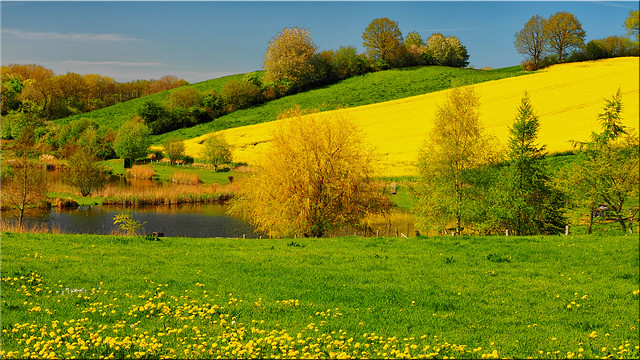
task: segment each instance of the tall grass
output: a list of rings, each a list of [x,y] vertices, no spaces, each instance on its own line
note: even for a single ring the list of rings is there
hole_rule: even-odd
[[[32,224],[25,222],[21,228],[16,221],[11,220],[4,218],[0,222],[0,230],[3,232],[21,233],[44,234],[62,234],[62,231],[59,226],[54,226],[50,229],[46,223],[42,223],[40,222]]]
[[[196,185],[202,183],[202,181],[198,173],[189,173],[181,171],[176,171],[170,176],[169,181],[175,184]]]
[[[237,184],[220,185],[216,184],[207,185],[201,184],[196,185],[172,184],[172,185],[129,188],[124,188],[111,185],[106,186],[103,190],[96,192],[96,195],[104,198],[102,204],[107,205],[142,206],[147,205],[175,205],[189,203],[217,203],[224,202],[230,199],[239,189]]]
[[[129,177],[139,179],[146,179],[150,180],[156,175],[156,171],[152,167],[148,165],[133,165],[132,168],[126,170],[126,176]]]

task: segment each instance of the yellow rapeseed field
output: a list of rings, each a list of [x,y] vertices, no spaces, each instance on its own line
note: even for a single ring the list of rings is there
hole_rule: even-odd
[[[549,152],[558,152],[572,149],[571,140],[588,140],[592,131],[599,131],[600,125],[596,117],[602,110],[605,98],[611,98],[620,87],[624,106],[623,121],[626,126],[637,130],[639,118],[639,57],[630,57],[557,65],[532,74],[482,83],[473,86],[480,96],[480,107],[481,119],[488,133],[495,135],[503,146],[508,142],[508,128],[511,124],[524,92],[528,92],[541,123],[538,143],[546,145]],[[379,173],[385,176],[398,176],[411,174],[415,171],[413,166],[418,156],[418,151],[431,129],[436,107],[444,102],[449,90],[381,103],[327,112],[310,116],[322,116],[337,112],[353,119],[363,130],[367,141],[373,144],[382,156]],[[271,136],[272,130],[278,121],[264,123],[222,131],[227,140],[234,148],[234,160],[253,164],[258,161]],[[198,145],[207,135],[185,141],[187,155],[199,157],[202,145]]]

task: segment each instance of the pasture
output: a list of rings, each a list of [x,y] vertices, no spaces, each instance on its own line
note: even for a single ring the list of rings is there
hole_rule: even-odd
[[[382,358],[506,358],[638,358],[639,294],[639,244],[637,235],[604,237],[592,236],[376,238],[349,237],[325,239],[265,239],[261,240],[164,238],[157,242],[138,237],[77,235],[20,234],[2,233],[2,358],[216,358]]]

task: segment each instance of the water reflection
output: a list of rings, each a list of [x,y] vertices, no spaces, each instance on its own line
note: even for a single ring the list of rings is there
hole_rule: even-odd
[[[239,237],[256,238],[260,235],[255,233],[253,227],[240,219],[226,214],[227,206],[215,204],[199,205],[188,204],[181,206],[160,206],[129,208],[109,206],[82,206],[77,209],[65,210],[52,209],[49,215],[48,228],[57,227],[64,233],[109,234],[118,227],[113,224],[113,218],[116,214],[128,210],[133,218],[143,223],[144,233],[163,232],[164,236],[203,237]]]

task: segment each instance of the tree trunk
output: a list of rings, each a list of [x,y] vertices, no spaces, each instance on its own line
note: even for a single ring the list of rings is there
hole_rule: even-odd
[[[590,219],[587,234],[591,234],[593,222],[594,215],[594,211],[592,207],[590,210]]]

